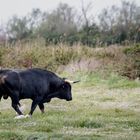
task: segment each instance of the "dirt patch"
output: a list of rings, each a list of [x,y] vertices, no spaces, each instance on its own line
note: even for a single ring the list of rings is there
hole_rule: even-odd
[[[72,62],[66,66],[61,66],[59,69],[72,73],[78,71],[93,71],[99,69],[102,65],[102,61],[93,57],[94,58],[82,59],[78,61]]]

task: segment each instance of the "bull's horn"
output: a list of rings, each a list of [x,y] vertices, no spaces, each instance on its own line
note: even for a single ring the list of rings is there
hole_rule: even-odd
[[[72,83],[77,83],[81,81],[79,80],[75,81]]]
[[[66,79],[64,81],[72,84],[74,81],[73,81]]]
[[[70,81],[72,80],[65,79],[65,82],[67,82],[71,84],[73,83],[77,83],[81,81],[80,80],[74,81]]]

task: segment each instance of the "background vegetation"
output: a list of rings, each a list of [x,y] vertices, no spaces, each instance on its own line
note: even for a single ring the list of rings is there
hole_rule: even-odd
[[[23,17],[14,16],[10,19],[6,25],[0,27],[0,42],[6,44],[7,40],[13,43],[23,40],[27,42],[30,40],[39,39],[44,39],[46,46],[52,44],[56,45],[62,43],[70,45],[79,44],[85,45],[93,47],[98,46],[107,46],[113,44],[124,44],[122,45],[134,44],[140,42],[140,8],[134,1],[132,2],[123,1],[120,7],[113,5],[112,7],[103,9],[96,20],[91,10],[95,6],[91,3],[86,5],[81,1],[82,6],[80,11],[77,11],[74,7],[70,7],[69,5],[64,3],[60,3],[57,8],[51,12],[46,11],[44,12],[39,9],[33,9],[32,12]]]
[[[13,45],[10,44],[1,48],[0,51],[0,64],[1,68],[11,68],[22,69],[27,68],[38,67],[50,70],[54,72],[60,73],[60,74],[66,71],[71,73],[72,74],[79,71],[88,72],[92,72],[101,71],[103,75],[107,75],[109,73],[116,73],[121,76],[125,76],[129,78],[130,79],[139,79],[140,75],[140,46],[139,44],[131,46],[127,46],[123,47],[114,46],[99,48],[93,48],[85,46],[77,45],[76,45],[72,47],[65,45],[61,44],[56,47],[55,45],[46,47],[44,41],[44,45],[43,42],[39,42],[25,43],[17,43]]]

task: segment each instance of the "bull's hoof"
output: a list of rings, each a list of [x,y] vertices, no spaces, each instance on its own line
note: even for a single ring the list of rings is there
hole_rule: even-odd
[[[19,115],[14,118],[15,119],[22,119],[26,117],[23,115]]]

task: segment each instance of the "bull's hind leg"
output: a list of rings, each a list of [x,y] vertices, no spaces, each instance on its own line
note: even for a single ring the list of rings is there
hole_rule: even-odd
[[[12,101],[12,106],[14,109],[18,114],[19,115],[23,115],[23,114],[19,109],[18,104],[17,104],[13,102]]]
[[[42,99],[43,98],[37,98],[33,100],[31,107],[31,111],[29,113],[30,117],[32,115],[37,106],[40,102]]]
[[[42,113],[44,113],[44,104],[43,103],[39,103],[38,105]]]
[[[17,113],[18,115],[22,115],[24,114],[20,111],[19,107],[20,105],[18,97],[13,95],[11,98],[12,100],[12,106]]]

